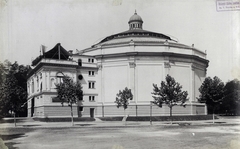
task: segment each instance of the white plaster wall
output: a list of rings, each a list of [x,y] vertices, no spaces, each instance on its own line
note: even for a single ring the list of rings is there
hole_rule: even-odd
[[[135,49],[135,51],[140,52],[162,52],[166,51],[166,47],[162,46],[136,46]]]
[[[187,91],[188,93],[188,97],[191,97],[191,91],[190,89],[192,81],[191,78],[191,71],[192,71],[190,67],[190,66],[177,65],[173,65],[169,70],[169,72],[170,76],[174,77],[175,81],[181,84],[179,85],[182,85],[182,91]]]
[[[172,47],[164,46],[136,46],[135,49],[135,51],[140,52],[169,52],[174,53],[185,54],[192,55],[193,53],[191,49],[185,49]]]
[[[120,65],[113,65],[103,66],[103,85],[102,83],[104,98],[103,96],[105,102],[114,102],[116,98],[116,94],[120,91],[118,90],[122,90],[126,87],[128,87],[128,64],[122,64]]]
[[[83,78],[83,79],[78,81],[81,83],[83,92],[85,94],[92,94],[96,93],[95,94],[97,93],[98,83],[97,78],[98,72],[96,70],[90,69],[83,69],[85,70],[80,70],[80,71],[77,76],[81,74],[82,74]],[[95,88],[92,88],[90,89],[88,84],[89,82],[90,81],[96,82],[95,83]],[[89,76],[89,71],[94,71],[94,76]]]
[[[100,55],[102,53],[101,50],[102,49],[97,49],[95,50],[89,51],[85,53],[83,53],[83,55],[87,55],[91,56]]]
[[[110,54],[123,53],[132,51],[132,49],[128,46],[124,47],[107,48],[103,49],[103,54]]]
[[[185,54],[192,55],[193,53],[192,49],[185,49],[181,48],[169,47],[171,48],[167,51],[170,52],[174,53]]]
[[[162,79],[163,73],[163,65],[161,64],[137,64],[136,67],[136,85],[135,85],[137,92],[137,100],[138,102],[147,101],[151,101],[153,100],[152,95],[153,87],[153,83],[158,85],[159,86]]]
[[[195,96],[198,97],[199,97],[200,94],[199,89],[202,84],[202,83],[204,80],[205,76],[205,72],[203,70],[195,69]],[[195,100],[196,101],[197,101],[196,97]]]

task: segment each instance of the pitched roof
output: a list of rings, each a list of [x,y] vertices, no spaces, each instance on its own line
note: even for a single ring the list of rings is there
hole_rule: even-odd
[[[39,62],[43,59],[41,58],[57,59],[64,60],[68,60],[69,56],[70,56],[69,52],[68,52],[62,47],[60,43],[57,44],[50,50],[42,55],[38,56],[37,58],[32,61],[32,66],[35,66]]]
[[[69,58],[70,54],[62,47],[60,43],[59,43],[55,45],[52,49],[45,53],[44,53],[43,57],[45,58],[56,59],[67,60]]]
[[[110,40],[122,38],[126,38],[130,36],[133,37],[140,37],[155,38],[170,40],[171,40],[175,41],[174,40],[170,38],[170,37],[160,33],[153,32],[140,29],[137,29],[133,30],[127,30],[127,31],[112,35],[105,38],[98,43],[99,44],[103,43]]]

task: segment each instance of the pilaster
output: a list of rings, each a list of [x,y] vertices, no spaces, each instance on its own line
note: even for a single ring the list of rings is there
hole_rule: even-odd
[[[98,96],[98,102],[102,102],[103,105],[104,103],[104,96],[103,92],[104,88],[103,79],[104,81],[103,75],[102,62],[101,62],[97,65],[98,69],[98,85],[99,89]]]
[[[164,62],[165,74],[164,78],[166,76],[168,76],[166,75],[170,73],[170,69],[171,67],[170,62]]]
[[[129,71],[130,69],[129,74],[129,88],[131,89],[133,96],[133,101],[135,101],[135,104],[137,102],[135,96],[135,69],[136,65],[135,62],[129,62]]]
[[[46,79],[47,81],[46,76],[46,72],[44,71],[42,71],[42,91],[48,90],[47,89],[47,82]]]

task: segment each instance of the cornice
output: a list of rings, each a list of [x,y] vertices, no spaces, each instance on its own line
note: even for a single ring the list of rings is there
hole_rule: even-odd
[[[128,52],[126,53],[110,54],[100,55],[96,55],[95,57],[96,59],[113,58],[120,57],[133,56],[137,57],[135,56],[156,56],[169,57],[169,59],[174,60],[174,58],[176,58],[187,59],[191,61],[189,62],[194,62],[191,60],[195,60],[205,64],[207,68],[208,66],[209,61],[205,59],[199,57],[195,55],[191,55],[181,54],[169,52]]]
[[[55,91],[43,91],[41,92],[35,93],[28,97],[28,99],[32,98],[43,95],[55,95],[58,93]]]
[[[60,67],[65,67],[70,68],[68,67],[73,68],[78,68],[79,67],[76,63],[76,65],[71,64],[67,64],[55,63],[50,63],[40,62],[37,66],[28,73],[27,78],[29,78],[31,76],[38,70],[42,67],[47,66],[52,66],[57,67],[55,66]]]
[[[158,46],[162,47],[177,48],[181,49],[192,50],[206,55],[207,54],[200,50],[199,50],[196,48],[182,44],[178,43],[174,43],[162,41],[127,41],[129,42],[123,41],[125,42],[111,43],[107,43],[99,45],[83,50],[83,53],[85,53],[97,50],[102,49],[116,48],[120,47],[137,46]]]

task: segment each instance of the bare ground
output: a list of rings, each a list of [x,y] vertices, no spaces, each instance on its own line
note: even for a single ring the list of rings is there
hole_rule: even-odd
[[[213,125],[209,126],[168,126],[170,127],[159,126],[139,127],[103,128],[76,127],[72,128],[16,128],[0,129],[0,133],[6,145],[11,149],[43,149],[41,148],[48,149],[159,149],[157,148],[166,149],[174,149],[179,148],[190,149],[194,148],[199,149],[236,149],[240,148],[240,127],[236,125],[231,126],[216,126]]]

